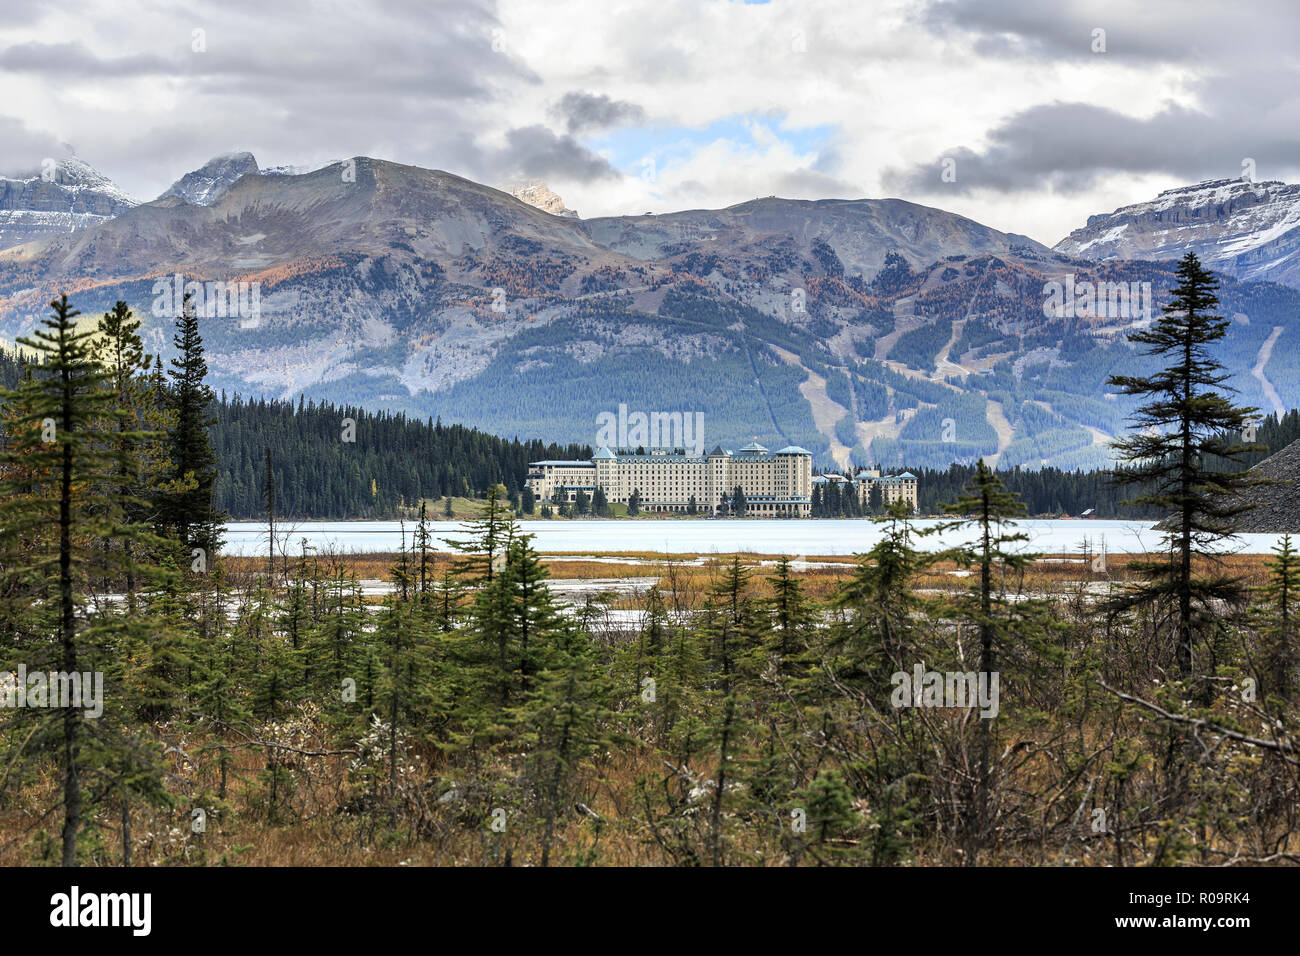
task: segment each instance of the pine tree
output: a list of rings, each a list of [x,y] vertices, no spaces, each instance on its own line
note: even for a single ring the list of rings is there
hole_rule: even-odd
[[[140,325],[125,302],[120,301],[100,318],[91,350],[93,359],[110,375],[107,384],[115,396],[115,404],[104,430],[114,432],[113,450],[116,456],[117,470],[112,490],[117,511],[135,524],[153,519],[151,500],[158,497],[166,465],[161,439],[165,430],[166,415],[158,406],[149,373],[153,357],[145,353],[138,331]],[[134,559],[135,550],[142,545],[149,551],[157,552],[164,543],[154,536],[137,533],[118,537],[115,546],[125,554],[125,585],[128,604],[134,608],[137,580]]]
[[[415,533],[414,548],[418,556],[418,592],[423,603],[429,589],[429,558],[431,547],[431,537],[428,527],[426,512],[426,502],[420,501],[419,518]]]
[[[711,698],[711,719],[708,723],[708,736],[716,752],[717,764],[710,817],[710,853],[713,866],[722,866],[727,852],[723,829],[724,809],[728,799],[728,789],[744,760],[744,745],[748,728],[748,707],[752,697],[747,688],[747,679],[759,666],[756,654],[762,643],[757,637],[753,601],[748,593],[749,573],[734,555],[724,575],[713,588],[703,632],[711,640],[713,663]]]
[[[117,615],[99,616],[86,614],[90,569],[105,558],[100,544],[104,539],[122,540],[140,531],[122,512],[119,498],[121,458],[102,438],[103,425],[114,420],[116,402],[110,375],[94,361],[91,345],[94,331],[77,331],[75,319],[79,314],[64,295],[51,303],[52,312],[29,337],[17,342],[35,353],[40,362],[16,391],[6,394],[4,481],[0,481],[0,568],[5,569],[5,593],[17,589],[46,608],[30,610],[14,633],[4,635],[6,658],[21,648],[23,661],[32,672],[46,667],[70,676],[98,672],[121,677],[112,646],[119,641],[124,618]],[[65,706],[57,722],[41,721],[19,752],[53,751],[62,772],[63,822],[61,844],[63,866],[76,865],[84,811],[83,789],[88,775],[122,761],[123,750],[110,739],[112,721],[92,732],[81,706]],[[23,719],[9,721],[6,730],[18,733]],[[109,580],[120,580],[120,562]]]
[[[1014,546],[1029,539],[1025,533],[1008,529],[1027,512],[1024,505],[980,459],[975,474],[955,503],[943,506],[947,512],[964,515],[964,519],[938,527],[937,532],[970,528],[978,534],[975,541],[946,552],[963,568],[977,567],[979,577],[955,608],[960,618],[973,624],[980,642],[979,672],[989,681],[999,669],[999,652],[1004,649],[1018,649],[1036,644],[1042,629],[1041,602],[1007,600],[993,580],[994,570],[1016,572],[1030,565],[1037,556],[1017,550]],[[971,810],[967,835],[967,862],[973,863],[992,829],[989,818],[990,768],[993,730],[992,719],[978,719],[978,764],[971,795]]]
[[[1125,393],[1145,399],[1132,418],[1134,432],[1116,443],[1117,457],[1131,466],[1115,471],[1116,481],[1143,489],[1132,503],[1156,507],[1168,516],[1163,522],[1168,558],[1130,562],[1129,568],[1145,578],[1116,602],[1117,607],[1169,602],[1174,605],[1174,649],[1178,668],[1184,679],[1193,676],[1196,633],[1215,620],[1215,603],[1239,604],[1245,595],[1239,580],[1219,570],[1207,575],[1195,574],[1194,561],[1214,562],[1215,545],[1233,533],[1235,518],[1247,508],[1235,494],[1251,481],[1239,471],[1248,448],[1236,440],[1259,410],[1233,405],[1225,393],[1236,391],[1226,384],[1230,376],[1209,352],[1209,346],[1224,337],[1230,322],[1215,314],[1217,281],[1191,251],[1179,262],[1178,281],[1161,316],[1151,327],[1129,334],[1130,341],[1147,347],[1142,354],[1171,361],[1167,367],[1149,376],[1113,376],[1107,381]],[[1237,463],[1237,470],[1215,470],[1211,457]]]
[[[215,420],[211,413],[214,397],[206,381],[207,368],[197,316],[190,295],[186,294],[180,315],[177,319],[174,344],[179,356],[171,360],[169,375],[172,383],[167,395],[174,418],[169,438],[176,489],[169,497],[164,510],[164,521],[190,549],[201,549],[209,561],[213,560],[220,542],[220,527],[223,517],[215,510],[213,497],[217,471],[217,462],[208,428]]]
[[[557,624],[545,647],[545,664],[536,673],[521,705],[511,714],[512,722],[523,730],[523,742],[529,746],[528,774],[537,797],[542,827],[540,866],[549,866],[557,822],[563,809],[576,803],[571,794],[582,761],[612,745],[602,728],[608,712],[604,702],[608,689],[596,651],[587,635],[571,624]]]
[[[789,673],[798,668],[798,659],[807,649],[807,639],[812,623],[812,615],[801,585],[791,570],[789,556],[783,555],[777,559],[776,573],[769,578],[774,594],[769,604],[776,639],[773,648],[777,655],[781,671]]]
[[[515,521],[508,506],[504,504],[505,489],[498,484],[489,489],[486,507],[480,516],[464,525],[467,540],[445,539],[450,548],[465,556],[453,563],[453,570],[462,580],[475,585],[479,583],[489,584],[493,581],[498,565],[504,561],[508,547],[517,530]]]
[[[846,624],[851,668],[873,675],[878,686],[896,672],[909,670],[915,658],[915,639],[916,621],[922,618],[923,603],[914,593],[913,580],[931,561],[913,546],[914,533],[907,505],[895,501],[886,515],[872,520],[886,533],[859,562],[852,577],[835,596],[834,605],[850,612]]]
[[[1266,602],[1261,631],[1265,641],[1265,678],[1262,690],[1265,697],[1274,697],[1284,705],[1293,701],[1296,691],[1296,670],[1298,661],[1296,603],[1300,598],[1300,556],[1292,546],[1290,534],[1284,534],[1266,564],[1268,581],[1260,590],[1260,595]]]

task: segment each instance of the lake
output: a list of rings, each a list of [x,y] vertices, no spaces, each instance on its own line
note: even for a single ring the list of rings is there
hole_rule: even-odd
[[[855,554],[868,550],[883,536],[883,529],[866,520],[686,519],[590,520],[554,519],[520,521],[523,531],[534,536],[534,548],[543,553],[565,552],[764,553],[798,556]],[[1132,554],[1160,548],[1160,535],[1147,522],[1027,519],[1016,524],[1030,539],[1022,549],[1046,554],[1079,553],[1087,545],[1093,553]],[[345,552],[397,552],[402,534],[399,521],[336,522],[285,522],[277,527],[277,542],[289,541],[290,553],[298,551],[304,538],[312,549]],[[267,549],[266,525],[254,522],[227,523],[225,553],[241,555],[266,555]],[[1237,536],[1231,549],[1250,553],[1266,553],[1276,545],[1279,535],[1251,534]],[[930,551],[972,540],[974,532],[950,533],[917,539],[917,546]],[[463,522],[430,522],[438,550],[449,550],[443,538],[466,539]],[[941,524],[942,519],[918,519],[913,523],[918,530]],[[409,547],[414,523],[406,523],[406,539]]]

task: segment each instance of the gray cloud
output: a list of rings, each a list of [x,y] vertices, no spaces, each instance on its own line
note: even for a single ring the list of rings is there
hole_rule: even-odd
[[[513,172],[513,178],[562,178],[588,182],[601,179],[619,178],[620,174],[603,158],[590,151],[568,135],[558,135],[544,126],[536,125],[512,130],[506,135],[506,148],[496,156],[496,164],[500,170]]]
[[[566,125],[567,131],[572,134],[603,130],[620,125],[632,125],[644,122],[646,118],[645,110],[637,104],[613,99],[606,95],[581,92],[569,92],[564,95],[553,110],[553,114],[559,117]]]
[[[68,148],[55,137],[42,131],[33,131],[21,122],[10,117],[0,116],[0,175],[12,177],[25,177],[30,176],[41,169],[42,160],[47,157],[58,158],[68,154]]]
[[[103,58],[96,55],[79,42],[72,42],[52,44],[32,42],[12,46],[0,51],[0,69],[11,72],[45,74],[59,78],[116,78],[160,74],[173,74],[181,71],[181,64],[148,54]]]
[[[1261,177],[1278,177],[1280,171],[1300,168],[1300,138],[1257,129],[1248,117],[1225,118],[1171,105],[1148,119],[1131,117],[1115,111],[1080,103],[1058,103],[1035,107],[1015,115],[987,134],[988,145],[980,149],[956,147],[921,164],[886,170],[881,179],[888,190],[904,195],[966,194],[986,190],[1007,193],[1038,190],[1047,187],[1064,195],[1088,191],[1102,176],[1115,173],[1166,173],[1188,181],[1239,176],[1244,157],[1255,158]],[[948,183],[943,178],[944,160],[952,159],[956,180]]]
[[[950,39],[970,38],[979,54],[1003,58],[1090,60],[1101,65],[1105,58],[1153,63],[1186,64],[1257,60],[1263,55],[1276,53],[1289,59],[1300,35],[1292,0],[1254,0],[1233,10],[1217,0],[1145,0],[1141,3],[1114,4],[1072,0],[1045,3],[1040,0],[934,0],[925,8],[921,19],[930,31]],[[1105,30],[1105,54],[1093,52],[1093,30]]]

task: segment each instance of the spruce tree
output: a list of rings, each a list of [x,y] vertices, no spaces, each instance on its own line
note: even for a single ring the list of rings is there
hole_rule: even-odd
[[[1142,354],[1171,363],[1150,376],[1111,376],[1108,383],[1145,401],[1132,416],[1133,433],[1115,443],[1118,459],[1130,465],[1113,473],[1119,483],[1139,485],[1140,493],[1131,503],[1155,507],[1166,515],[1163,525],[1167,557],[1132,561],[1128,566],[1144,579],[1115,602],[1117,607],[1168,603],[1173,605],[1173,644],[1179,673],[1186,679],[1194,673],[1194,646],[1197,634],[1215,620],[1215,603],[1239,604],[1245,595],[1240,581],[1217,565],[1215,545],[1235,532],[1235,518],[1248,508],[1236,494],[1252,480],[1241,474],[1244,454],[1254,449],[1237,440],[1259,410],[1232,404],[1224,365],[1210,355],[1210,345],[1224,338],[1230,322],[1216,314],[1218,281],[1191,251],[1179,262],[1178,281],[1161,316],[1151,327],[1129,334],[1129,341],[1146,347]],[[1198,575],[1194,563],[1208,561],[1216,570]],[[1213,466],[1212,458],[1236,464],[1236,469]]]
[[[189,549],[202,549],[209,563],[213,560],[220,542],[222,516],[215,510],[213,494],[217,473],[217,462],[208,428],[215,422],[212,412],[214,396],[206,381],[207,369],[197,315],[190,295],[186,294],[180,316],[176,320],[174,343],[178,356],[172,359],[169,374],[171,382],[167,395],[174,418],[168,438],[176,489],[168,498],[164,512],[165,522]]]
[[[0,482],[0,565],[5,577],[4,593],[23,592],[31,606],[4,638],[4,669],[21,662],[31,671],[49,670],[82,677],[98,672],[117,685],[104,693],[121,692],[121,651],[123,627],[139,620],[134,608],[128,614],[88,614],[91,568],[105,560],[101,542],[128,538],[142,530],[124,515],[118,493],[122,456],[102,437],[106,423],[113,421],[117,406],[110,374],[95,362],[92,351],[93,330],[77,331],[78,313],[64,295],[51,303],[52,312],[29,337],[17,340],[39,358],[30,375],[14,392],[6,393],[4,480]],[[72,703],[52,722],[40,719],[14,757],[26,752],[54,752],[61,771],[63,814],[61,854],[63,866],[76,865],[85,808],[83,792],[89,776],[124,760],[118,721],[87,721],[86,708]],[[4,729],[19,734],[30,711],[20,710]],[[120,558],[106,574],[110,583],[124,579]]]
[[[976,531],[976,540],[945,552],[963,568],[978,568],[978,578],[963,597],[955,603],[958,618],[974,625],[980,643],[979,672],[989,682],[999,670],[1001,652],[1021,652],[1031,646],[1042,647],[1043,613],[1041,602],[1007,599],[1004,584],[993,580],[995,569],[1004,575],[1017,572],[1033,563],[1037,556],[1018,550],[1015,546],[1029,539],[1025,533],[1014,530],[1016,519],[1023,517],[1027,509],[980,458],[974,475],[955,503],[944,505],[945,511],[966,517],[939,527],[938,531],[969,529]],[[992,736],[992,719],[981,716],[978,720],[978,764],[970,795],[970,816],[967,828],[967,863],[973,864],[992,828],[989,811]]]
[[[1300,556],[1293,547],[1290,534],[1284,534],[1266,564],[1268,580],[1260,590],[1264,605],[1259,615],[1264,645],[1264,668],[1263,696],[1274,698],[1284,707],[1291,703],[1296,693],[1297,665],[1300,660],[1300,650],[1297,646],[1298,631],[1296,602],[1300,599]]]
[[[541,867],[549,866],[558,821],[564,809],[577,803],[573,791],[582,762],[613,745],[602,728],[608,712],[604,702],[608,689],[598,655],[589,636],[573,624],[557,622],[547,639],[542,666],[536,671],[520,705],[511,715],[512,722],[521,729],[522,742],[528,745],[527,774],[536,797],[541,823]]]
[[[916,658],[916,622],[923,617],[924,604],[913,591],[914,577],[930,563],[930,559],[914,547],[915,534],[907,507],[903,502],[894,502],[886,515],[872,519],[875,524],[884,529],[884,535],[859,561],[853,575],[834,597],[834,606],[849,612],[845,625],[850,669],[872,675],[881,686],[893,673],[910,669]]]

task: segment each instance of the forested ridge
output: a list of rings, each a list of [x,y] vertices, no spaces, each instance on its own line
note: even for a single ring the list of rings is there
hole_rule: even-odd
[[[359,407],[324,403],[223,399],[214,405],[213,445],[221,465],[216,504],[235,518],[258,518],[264,511],[263,493],[266,480],[266,449],[270,449],[277,480],[279,510],[285,517],[331,519],[390,518],[409,513],[421,499],[482,496],[490,487],[501,483],[512,497],[522,491],[530,461],[549,459],[589,459],[591,447],[505,439],[459,425],[411,419],[400,413],[371,413]]]
[[[212,406],[211,440],[218,461],[215,506],[235,520],[260,518],[266,475],[266,449],[270,449],[278,478],[281,515],[291,519],[389,519],[410,514],[422,498],[483,497],[490,486],[502,484],[511,498],[522,493],[528,462],[545,459],[590,459],[590,445],[545,443],[535,439],[506,439],[464,426],[410,418],[403,413],[371,412],[357,406],[218,395]],[[1008,488],[1019,496],[1032,516],[1076,516],[1091,508],[1095,517],[1142,520],[1156,517],[1151,507],[1124,503],[1132,496],[1104,470],[1066,470],[1049,466],[1034,469],[1018,466],[997,472]],[[943,469],[902,465],[886,472],[911,471],[918,476],[919,513],[938,515],[975,473],[977,466],[955,463]],[[1262,449],[1243,456],[1243,464],[1251,465],[1300,438],[1300,413],[1294,410],[1283,416],[1264,416],[1256,431]],[[833,517],[884,513],[880,505],[859,509],[838,501],[814,509],[814,516]],[[0,385],[11,388],[20,380],[22,364],[13,354],[0,350]],[[344,441],[347,421],[353,422],[352,442]]]

